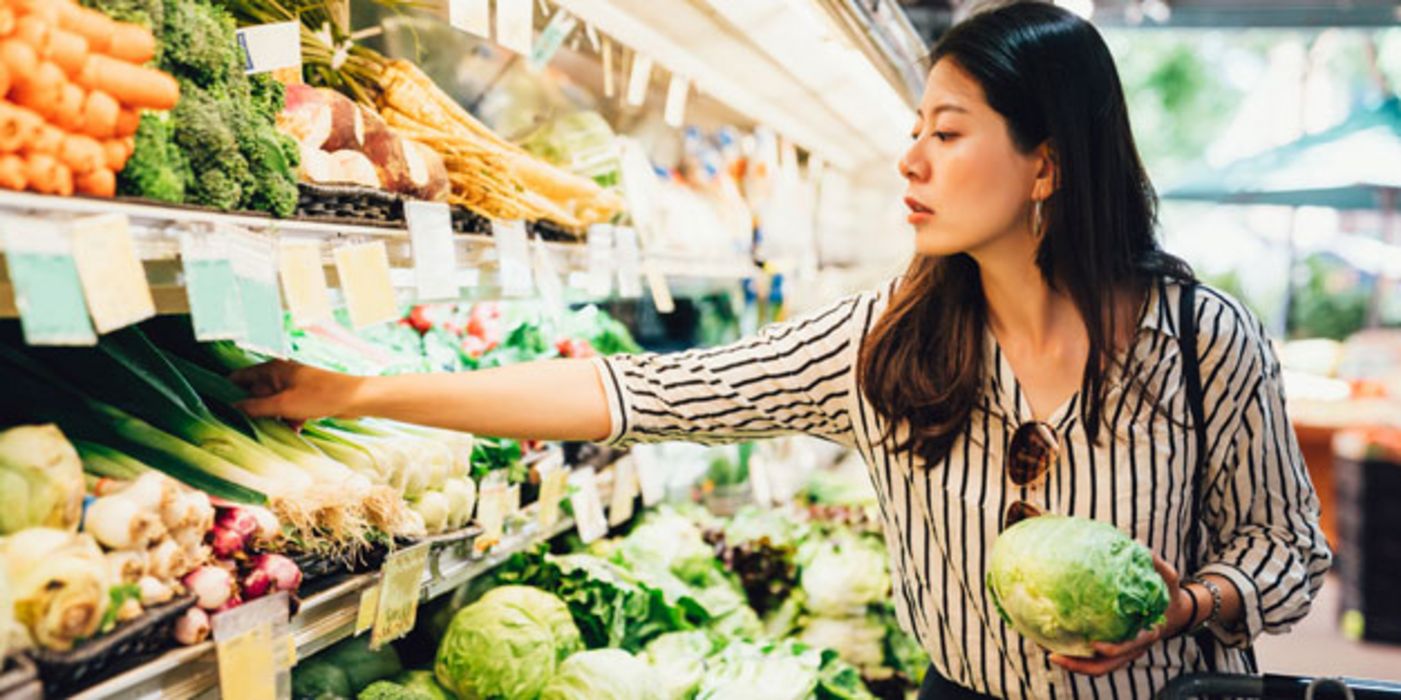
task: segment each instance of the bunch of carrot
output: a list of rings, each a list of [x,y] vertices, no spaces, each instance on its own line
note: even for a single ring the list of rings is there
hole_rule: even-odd
[[[151,31],[139,25],[114,21],[101,12],[80,6],[71,0],[0,0],[0,187],[48,194],[108,196],[115,194],[116,176],[132,153],[141,109],[166,110],[174,108],[179,96],[179,85],[171,75],[142,65],[156,56],[156,43]]]

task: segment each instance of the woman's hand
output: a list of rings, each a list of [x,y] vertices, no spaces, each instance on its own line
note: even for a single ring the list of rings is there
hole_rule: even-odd
[[[1142,632],[1135,638],[1118,644],[1094,643],[1096,654],[1093,658],[1073,657],[1056,654],[1049,656],[1052,662],[1070,671],[1093,676],[1106,675],[1124,667],[1147,652],[1149,647],[1160,640],[1172,638],[1183,632],[1195,621],[1191,619],[1193,612],[1192,594],[1180,585],[1180,578],[1174,568],[1155,554],[1154,567],[1167,585],[1170,603],[1165,615],[1165,622],[1157,627]]]
[[[324,417],[348,417],[354,414],[355,398],[366,378],[318,369],[290,361],[276,360],[238,371],[229,377],[251,396],[236,406],[252,417],[277,417],[298,422]]]

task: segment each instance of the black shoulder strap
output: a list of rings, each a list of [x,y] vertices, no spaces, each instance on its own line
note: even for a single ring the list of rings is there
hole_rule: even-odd
[[[1194,572],[1202,564],[1199,560],[1203,528],[1201,514],[1204,500],[1203,481],[1207,468],[1207,429],[1204,407],[1204,395],[1200,373],[1200,360],[1197,349],[1196,308],[1195,299],[1198,283],[1194,280],[1182,282],[1178,318],[1178,337],[1188,404],[1192,415],[1196,444],[1197,462],[1193,471],[1192,508],[1187,541],[1190,565]],[[1210,670],[1215,671],[1215,636],[1209,631],[1203,630],[1195,636]],[[1247,670],[1256,674],[1258,667],[1253,647],[1245,649]]]

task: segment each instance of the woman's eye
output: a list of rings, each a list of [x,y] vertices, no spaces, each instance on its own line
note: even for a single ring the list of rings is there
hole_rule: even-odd
[[[945,131],[935,131],[932,135],[941,142],[946,142],[957,136],[954,133]]]

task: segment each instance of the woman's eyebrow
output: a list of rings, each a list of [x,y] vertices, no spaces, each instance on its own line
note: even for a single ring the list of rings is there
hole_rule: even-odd
[[[932,109],[929,115],[929,119],[941,113],[947,111],[953,112],[968,113],[968,110],[958,105],[952,104],[940,104]],[[926,118],[922,108],[917,108],[917,114],[921,120]]]

